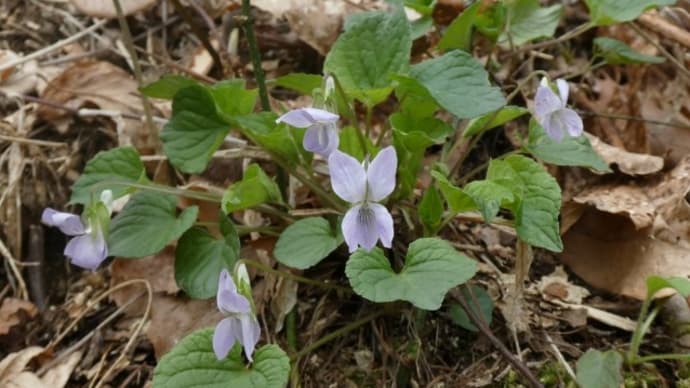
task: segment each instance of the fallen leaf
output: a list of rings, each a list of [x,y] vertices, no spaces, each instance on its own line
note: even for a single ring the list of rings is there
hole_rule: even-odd
[[[66,386],[73,371],[81,359],[82,355],[82,351],[76,351],[70,354],[66,360],[56,365],[44,373],[43,377],[40,377],[33,372],[24,370],[32,359],[41,354],[44,349],[40,347],[29,347],[20,352],[8,355],[0,364],[0,386],[10,388],[61,388]],[[9,361],[5,366],[5,360]]]
[[[7,94],[9,96],[23,95],[32,92],[36,87],[39,80],[38,65],[36,60],[30,60],[16,67],[0,72],[0,92]],[[17,59],[20,56],[9,50],[0,50],[0,65]]]
[[[137,87],[137,82],[124,70],[108,62],[87,60],[78,62],[66,69],[49,83],[43,92],[41,98],[73,109],[88,108],[97,108],[109,112],[117,127],[119,145],[133,145],[140,150],[154,149],[152,144],[156,141],[150,138],[149,131],[144,129],[142,120],[121,117],[117,114],[126,114],[143,117],[142,104]],[[63,109],[59,109],[46,105],[41,105],[37,112],[40,117],[49,122],[55,122],[69,117],[73,114]],[[58,130],[66,131],[67,126],[55,125]]]
[[[118,16],[114,4],[112,0],[69,0],[80,12],[92,17],[115,18]],[[141,11],[148,9],[158,2],[155,0],[119,0],[122,9],[122,13],[126,16]]]
[[[36,307],[31,302],[15,298],[5,298],[0,308],[0,335],[7,334],[13,326],[23,321],[27,318],[31,318],[35,317],[38,311]]]
[[[537,284],[538,290],[545,299],[548,300],[558,299],[564,302],[570,303],[581,304],[584,298],[590,295],[589,291],[586,288],[572,284],[568,279],[568,276],[562,266],[558,266],[551,274],[543,276]]]
[[[593,286],[618,294],[643,299],[646,295],[646,278],[652,275],[665,276],[690,276],[690,206],[686,198],[690,188],[690,157],[686,157],[672,170],[657,179],[651,179],[635,185],[613,186],[609,184],[594,187],[584,194],[575,198],[577,202],[590,205],[576,224],[571,227],[563,237],[565,249],[560,259],[579,276]]]
[[[664,161],[661,157],[645,154],[630,152],[625,150],[605,143],[595,136],[585,132],[593,148],[609,166],[617,166],[620,171],[629,175],[645,175],[655,173],[661,170],[664,165]]]
[[[272,315],[275,319],[275,327],[274,331],[277,333],[281,331],[283,327],[286,315],[295,307],[297,300],[298,283],[288,278],[280,278],[277,282],[275,293],[272,298],[270,306]],[[284,267],[283,270],[288,271]]]
[[[30,346],[18,352],[8,354],[0,363],[0,386],[4,386],[3,383],[10,379],[13,376],[20,374],[26,367],[33,358],[43,352],[44,348],[37,346]]]

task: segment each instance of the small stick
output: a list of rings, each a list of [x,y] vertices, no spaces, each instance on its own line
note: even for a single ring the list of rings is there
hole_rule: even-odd
[[[46,284],[45,269],[45,255],[44,232],[42,225],[30,225],[29,230],[29,242],[27,264],[35,264],[33,265],[28,265],[26,271],[27,273],[31,299],[40,312],[44,311],[47,306]]]
[[[531,387],[536,388],[543,388],[543,386],[527,367],[527,366],[512,354],[499,339],[494,336],[491,330],[486,324],[484,320],[476,315],[474,310],[469,306],[467,302],[462,296],[456,288],[450,294],[462,307],[465,311],[470,319],[475,325],[490,341],[500,352],[506,359],[521,375],[527,379]]]
[[[28,299],[28,293],[26,285],[22,277],[22,275],[12,254],[7,247],[4,242],[0,238],[0,254],[5,257],[6,261],[9,265],[16,278],[19,287],[18,298],[23,299]]]
[[[211,44],[208,38],[208,35],[203,32],[187,9],[181,4],[179,0],[171,0],[172,3],[175,9],[186,23],[190,26],[192,32],[201,42],[210,55],[216,67],[220,70],[222,75],[223,69],[223,64],[217,51]]]
[[[242,11],[244,19],[242,24],[244,29],[246,38],[249,46],[250,53],[252,60],[255,79],[259,90],[259,94],[263,111],[270,111],[270,106],[261,59],[261,55],[259,51],[253,28],[253,24],[254,20],[251,13],[251,7],[250,0],[242,0]]]
[[[690,71],[686,68],[684,64],[677,59],[663,47],[652,39],[652,38],[634,23],[630,22],[632,23],[628,23],[634,30],[648,42],[654,46],[659,50],[661,54],[676,66],[680,73],[688,79],[690,79]]]
[[[134,74],[140,88],[143,84],[143,80],[142,73],[130,30],[121,7],[120,0],[112,0],[116,10],[124,42],[132,62]],[[144,110],[147,125],[150,133],[153,139],[157,139],[157,132],[152,117],[150,104],[146,95],[140,94]]]
[[[0,73],[6,70],[22,64],[31,60],[39,58],[49,53],[59,49],[74,42],[91,33],[106,24],[107,20],[102,20],[95,23],[86,29],[68,38],[59,41],[53,44],[30,54],[2,64],[0,64]]]
[[[690,32],[675,25],[662,18],[657,12],[652,10],[653,11],[646,12],[639,16],[638,21],[646,27],[658,33],[670,38],[687,47],[690,48]]]

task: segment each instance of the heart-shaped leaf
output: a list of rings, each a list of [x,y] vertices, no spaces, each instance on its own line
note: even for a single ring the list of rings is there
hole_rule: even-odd
[[[196,206],[187,207],[178,217],[176,207],[177,200],[174,195],[145,191],[135,193],[119,214],[113,219],[108,239],[109,255],[131,258],[145,257],[156,253],[163,249],[170,242],[178,238],[188,229],[192,226],[196,219],[198,211]]]
[[[342,238],[337,235],[327,220],[321,217],[311,217],[297,221],[286,228],[281,234],[276,244],[274,251],[274,255],[279,262],[293,268],[301,269],[305,269],[315,265],[325,258],[339,246],[342,242]]]
[[[346,265],[346,274],[355,292],[368,300],[379,303],[400,300],[405,300],[422,309],[429,310],[436,310],[440,307],[447,292],[452,288],[463,283],[472,277],[477,272],[477,266],[475,262],[457,251],[447,242],[438,238],[421,238],[410,244],[405,261],[405,265],[399,273],[394,272],[388,260],[381,249],[375,248],[369,252],[361,249],[352,254]]]
[[[576,380],[579,386],[589,388],[619,388],[623,383],[623,378],[621,372],[623,358],[618,352],[611,350],[605,352],[589,349],[577,362],[576,367],[577,371],[576,376]]]
[[[125,184],[130,183],[139,183],[148,181],[143,164],[137,151],[132,147],[120,147],[106,151],[100,152],[87,163],[82,174],[72,187],[71,203],[88,204],[91,200],[92,196],[98,200],[101,191],[108,189],[112,191],[113,200],[135,190]]]
[[[288,356],[276,345],[267,345],[260,348],[253,354],[253,362],[251,367],[247,367],[242,360],[241,346],[236,345],[225,360],[217,360],[212,345],[213,328],[196,331],[182,339],[175,347],[160,360],[154,371],[153,382],[153,388],[180,388],[197,387],[220,388],[232,387],[239,388],[284,388],[288,381],[290,366]]]

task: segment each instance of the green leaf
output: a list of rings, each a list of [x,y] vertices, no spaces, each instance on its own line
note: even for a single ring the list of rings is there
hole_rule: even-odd
[[[410,243],[402,270],[398,274],[393,271],[388,260],[380,248],[375,248],[370,252],[360,249],[351,255],[346,265],[346,274],[355,292],[368,300],[379,303],[401,300],[407,301],[419,308],[427,310],[435,310],[440,307],[448,290],[470,279],[477,272],[477,266],[475,262],[457,251],[447,242],[438,238],[422,238]]]
[[[437,171],[432,171],[431,175],[437,180],[440,190],[448,204],[450,210],[455,213],[461,213],[469,211],[478,210],[478,208],[474,200],[466,193],[461,189],[454,185],[443,175]]]
[[[232,349],[227,359],[217,360],[212,345],[213,328],[207,328],[192,333],[185,337],[168,353],[160,360],[154,371],[153,382],[153,388],[187,388],[191,387],[222,388],[230,387],[243,388],[284,388],[288,381],[290,368],[289,357],[276,345],[266,345],[258,349],[253,355],[253,363],[249,369],[242,360],[241,348],[238,344]]]
[[[324,65],[324,72],[335,74],[347,94],[356,98],[368,105],[372,106],[384,100],[392,90],[392,82],[390,75],[397,73],[405,73],[409,66],[409,60],[412,41],[410,35],[410,27],[403,10],[399,9],[392,13],[377,12],[370,12],[359,14],[339,37],[326,57]]]
[[[301,140],[299,146],[295,137],[286,124],[276,124],[277,115],[271,112],[262,112],[259,113],[235,117],[237,124],[243,129],[243,133],[254,143],[260,146],[268,151],[276,154],[277,156],[294,165],[298,162],[301,146]]]
[[[115,148],[107,151],[101,151],[88,161],[82,174],[72,187],[71,204],[89,204],[93,198],[98,199],[102,191],[111,189],[114,200],[136,190],[126,184],[128,183],[143,183],[148,182],[144,166],[137,151],[131,146]]]
[[[245,84],[244,80],[238,79],[232,79],[219,82],[208,89],[210,91],[219,113],[226,121],[231,122],[235,116],[247,115],[252,112],[256,104],[258,93],[257,89],[251,90],[245,89]]]
[[[563,247],[559,232],[559,223],[558,218],[561,205],[561,190],[555,179],[540,165],[531,159],[518,155],[510,155],[504,159],[492,160],[489,166],[487,174],[487,180],[500,184],[512,191],[515,201],[506,206],[513,214],[515,218],[516,230],[521,239],[533,246],[541,247],[556,252],[562,251]]]
[[[507,13],[506,7],[503,1],[490,2],[489,5],[485,7],[480,7],[475,17],[474,24],[478,31],[493,41],[497,40],[499,36],[503,31],[506,23]]]
[[[433,117],[421,117],[409,116],[399,112],[392,114],[389,119],[393,128],[408,134],[415,132],[419,132],[429,138],[433,143],[440,144],[444,143],[447,137],[453,133],[454,129],[451,125],[444,121]]]
[[[159,80],[139,88],[139,91],[143,94],[149,97],[169,100],[174,98],[175,94],[180,90],[186,87],[194,85],[200,85],[197,81],[183,76],[175,75],[165,75]]]
[[[529,110],[525,108],[517,106],[509,105],[501,108],[497,111],[490,112],[470,120],[463,132],[463,137],[468,137],[476,135],[502,125],[519,117],[529,112]]]
[[[479,8],[480,2],[476,2],[464,9],[462,13],[455,18],[445,31],[437,46],[441,50],[460,49],[465,51],[469,51],[472,40],[472,34],[475,16]]]
[[[175,278],[179,287],[192,298],[199,299],[207,299],[216,295],[219,275],[222,269],[232,271],[236,262],[239,258],[237,253],[225,238],[220,239],[214,238],[205,228],[195,227],[186,231],[179,240],[175,252]],[[231,241],[233,236],[229,236]]]
[[[242,180],[233,184],[227,188],[222,198],[222,209],[227,213],[248,208],[269,202],[282,203],[282,197],[279,189],[276,183],[269,177],[265,173],[257,164],[252,164],[247,167]]]
[[[418,206],[418,214],[421,222],[425,229],[427,235],[434,235],[441,224],[441,219],[444,209],[441,197],[437,189],[433,186],[429,186],[425,192]]]
[[[419,119],[423,118],[432,117],[436,111],[440,108],[434,99],[430,94],[426,88],[415,79],[404,75],[397,74],[390,77],[396,82],[395,93],[400,105],[399,113],[409,117],[414,117]]]
[[[647,298],[650,299],[660,290],[666,288],[671,288],[676,290],[681,295],[686,298],[690,297],[690,279],[681,277],[668,277],[650,276],[647,280],[647,289],[648,293]]]
[[[296,91],[304,95],[311,95],[314,89],[320,88],[323,81],[323,77],[317,74],[297,73],[292,73],[279,77],[272,81],[273,85],[282,87]]]
[[[594,39],[595,53],[601,56],[607,63],[612,65],[625,64],[642,64],[646,63],[655,64],[663,63],[666,59],[662,57],[642,54],[635,51],[623,42],[618,40],[606,37],[599,37]]]
[[[474,312],[477,315],[481,315],[489,326],[491,324],[492,320],[493,301],[488,293],[481,287],[474,285],[470,287],[472,294],[465,286],[460,290],[463,298]],[[477,327],[472,322],[466,312],[461,306],[460,304],[452,304],[449,310],[449,314],[452,321],[456,324],[467,330],[474,332],[478,331]],[[475,303],[475,299],[478,305],[478,309]]]
[[[593,149],[587,137],[583,136],[574,137],[566,136],[560,142],[552,139],[548,136],[542,126],[532,119],[529,125],[529,136],[527,144],[524,146],[525,150],[544,162],[562,166],[578,166],[585,167],[604,172],[610,172],[608,165]]]
[[[576,381],[580,387],[593,388],[620,388],[623,384],[623,379],[621,370],[623,359],[619,353],[613,350],[602,352],[591,349],[581,356],[576,365]]]
[[[562,5],[555,5],[541,8],[538,0],[517,0],[506,4],[509,23],[506,24],[507,28],[498,39],[499,43],[506,45],[510,42],[514,45],[521,45],[534,39],[541,38],[548,38],[553,37],[556,29],[560,20],[563,9]]]
[[[333,229],[327,220],[321,217],[311,217],[297,221],[286,228],[281,234],[275,246],[274,253],[275,258],[281,263],[290,267],[298,269],[305,269],[314,266],[333,252],[342,242],[342,238]]]
[[[177,216],[176,205],[177,199],[175,195],[143,191],[133,195],[122,210],[112,221],[108,238],[109,254],[113,256],[132,258],[137,258],[152,255],[160,251],[169,243],[177,239],[188,229],[193,225],[196,220],[198,209],[195,205],[185,209]]]
[[[502,204],[506,203],[510,203],[514,201],[514,197],[511,191],[506,187],[491,181],[483,180],[481,181],[475,181],[471,182],[464,187],[463,191],[472,198],[487,223],[491,222],[498,212]]]
[[[672,5],[676,3],[676,0],[585,0],[590,12],[590,16],[592,23],[596,26],[604,26],[634,20],[646,10],[656,6]]]
[[[200,173],[205,169],[213,154],[222,143],[230,128],[229,123],[222,118],[217,112],[213,95],[207,88],[200,86],[190,86],[178,91],[173,100],[173,115],[169,122],[164,126],[161,136],[164,152],[169,158],[172,164],[183,172],[192,173]]]
[[[413,66],[411,72],[411,76],[424,86],[439,105],[460,118],[472,118],[500,108],[505,105],[505,99],[498,88],[490,85],[487,72],[470,54],[459,50],[453,50],[440,57],[425,61]]]
[[[339,150],[354,157],[360,161],[364,160],[366,155],[374,155],[378,152],[378,148],[373,143],[369,137],[363,136],[366,148],[366,150],[363,150],[359,136],[357,133],[359,129],[352,126],[347,126],[342,128],[339,135]]]
[[[405,198],[411,194],[417,180],[417,175],[421,168],[426,148],[435,143],[432,139],[421,131],[414,131],[409,133],[393,128],[393,144],[396,151],[399,166],[405,166],[405,168],[398,169],[398,188],[395,195],[401,198]]]

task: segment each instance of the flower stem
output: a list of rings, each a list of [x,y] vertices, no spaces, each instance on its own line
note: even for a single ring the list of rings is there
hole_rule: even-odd
[[[264,272],[286,278],[294,281],[319,287],[329,289],[350,293],[353,291],[349,288],[310,279],[288,272],[275,269],[260,262],[254,260],[242,259],[241,262],[258,269]]]
[[[259,91],[260,100],[263,111],[270,111],[270,104],[268,96],[264,73],[262,68],[261,55],[259,51],[253,27],[254,20],[251,13],[251,7],[250,0],[242,0],[242,13],[244,17],[243,26],[249,49],[253,67],[254,75]]]
[[[672,354],[659,354],[641,357],[637,358],[636,363],[642,363],[660,360],[673,360],[686,361],[690,361],[690,354],[670,353]]]
[[[651,304],[651,295],[648,295],[647,299],[643,302],[637,322],[637,324],[632,336],[630,344],[630,348],[627,354],[627,362],[631,364],[638,363],[640,358],[638,358],[640,346],[643,338],[650,326],[652,322],[660,310],[660,307],[655,307],[648,315],[649,308]]]
[[[297,360],[309,354],[318,348],[327,343],[358,328],[379,317],[387,313],[385,309],[378,309],[377,311],[363,318],[353,322],[339,329],[332,332],[307,346],[292,356],[290,360]]]

